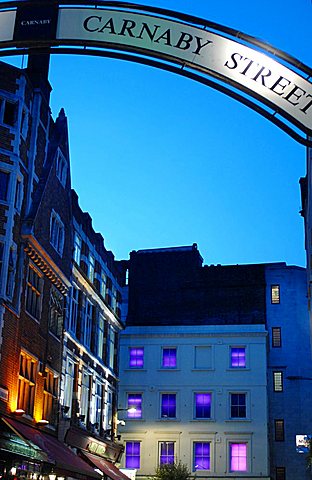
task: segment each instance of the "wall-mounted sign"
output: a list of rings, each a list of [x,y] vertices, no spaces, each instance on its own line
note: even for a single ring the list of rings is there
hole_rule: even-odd
[[[307,454],[309,451],[310,447],[310,443],[309,443],[312,437],[312,435],[296,435],[296,449],[297,453],[303,453]]]
[[[45,47],[51,53],[100,54],[114,56],[167,69],[209,85],[241,101],[263,115],[302,143],[309,144],[308,136],[312,137],[312,70],[286,54],[273,49],[254,39],[240,34],[244,41],[237,41],[235,30],[213,24],[213,28],[209,28],[210,22],[185,15],[156,8],[132,4],[123,4],[123,9],[113,9],[105,6],[105,2],[97,1],[97,7],[78,7],[73,0],[43,6],[30,0],[26,5],[22,5],[17,8],[7,9],[10,2],[6,2],[6,9],[2,11],[0,5],[0,50],[6,48],[12,53],[12,48],[31,48],[33,53],[37,48],[42,52]],[[296,128],[302,132],[301,137]],[[120,51],[124,52],[122,57]]]

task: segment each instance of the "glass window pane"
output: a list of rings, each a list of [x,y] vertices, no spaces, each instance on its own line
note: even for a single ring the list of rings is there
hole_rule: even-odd
[[[233,443],[231,444],[230,445],[230,469],[232,472],[237,471],[246,472],[247,470],[247,444],[245,443]]]
[[[195,393],[195,418],[210,418],[211,416],[211,394],[209,393]]]
[[[176,348],[163,348],[162,365],[163,368],[176,368],[177,363],[176,362]]]
[[[129,367],[132,368],[143,368],[144,364],[144,348],[132,347],[129,350]]]
[[[231,350],[231,367],[234,368],[242,368],[246,367],[246,351],[245,347],[232,347]]]

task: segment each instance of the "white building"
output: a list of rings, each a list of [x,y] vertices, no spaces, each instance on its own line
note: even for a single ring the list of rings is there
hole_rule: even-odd
[[[125,446],[122,468],[135,469],[137,478],[152,476],[160,463],[183,462],[197,478],[217,478],[228,477],[250,479],[260,478],[268,480],[268,417],[266,363],[266,346],[267,336],[264,325],[147,326],[128,326],[121,336],[120,347],[120,372],[119,409],[136,407],[136,411],[119,411],[119,431]]]

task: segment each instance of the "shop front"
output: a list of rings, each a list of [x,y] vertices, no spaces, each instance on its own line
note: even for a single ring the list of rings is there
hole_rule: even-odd
[[[74,478],[78,480],[100,480],[101,477],[89,463],[85,461],[77,455],[67,446],[59,441],[52,435],[32,426],[11,418],[2,417],[0,431],[0,478],[7,480],[65,480],[65,478]]]

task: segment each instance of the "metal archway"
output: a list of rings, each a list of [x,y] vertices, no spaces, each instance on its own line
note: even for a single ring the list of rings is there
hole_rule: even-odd
[[[43,2],[23,0],[13,0],[0,3],[0,56],[24,55],[38,53],[91,55],[115,58],[139,63],[170,71],[202,83],[230,96],[262,115],[303,145],[312,146],[312,69],[285,53],[255,38],[232,29],[200,18],[169,10],[123,2],[99,0],[93,3],[81,0],[58,1],[50,0]]]

